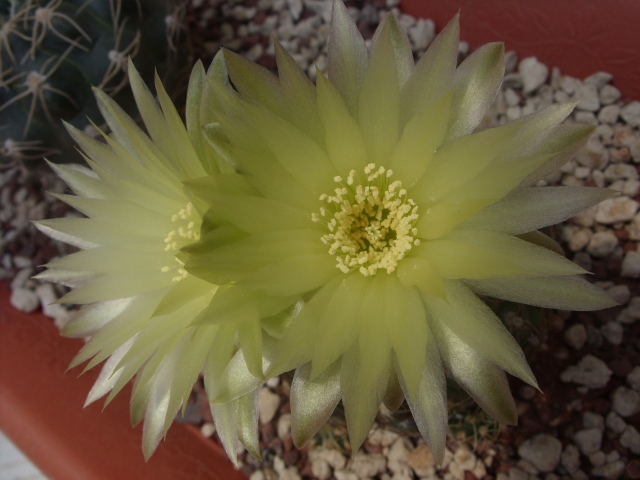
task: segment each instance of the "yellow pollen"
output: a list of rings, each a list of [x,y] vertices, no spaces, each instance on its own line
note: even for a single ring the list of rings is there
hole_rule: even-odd
[[[171,222],[176,224],[173,229],[169,231],[163,241],[165,245],[164,251],[173,253],[173,264],[163,266],[159,269],[163,273],[172,273],[172,282],[178,282],[184,279],[188,274],[184,268],[184,264],[174,255],[178,250],[187,244],[199,240],[200,234],[199,229],[200,225],[200,221],[190,201],[185,207],[171,217]]]
[[[329,233],[322,236],[320,241],[329,246],[329,253],[336,256],[336,265],[342,272],[347,273],[355,269],[365,276],[375,275],[381,268],[389,274],[394,272],[399,262],[413,246],[420,244],[415,226],[418,219],[418,207],[412,199],[407,198],[407,193],[399,180],[390,183],[389,179],[393,174],[392,170],[370,163],[364,169],[366,181],[362,182],[356,171],[351,169],[345,185],[341,176],[334,177],[334,181],[341,185],[334,190],[334,194],[322,194],[319,199],[326,204],[320,207],[319,213],[311,213],[312,221],[326,224]]]

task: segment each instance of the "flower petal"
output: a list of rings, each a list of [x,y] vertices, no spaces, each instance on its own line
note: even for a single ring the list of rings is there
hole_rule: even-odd
[[[341,398],[340,381],[340,362],[336,361],[313,379],[311,379],[311,364],[308,363],[297,368],[292,382],[290,395],[292,422],[291,426],[293,441],[297,448],[303,448],[309,441],[326,422],[335,409]]]
[[[465,222],[459,228],[468,229],[490,230],[515,235],[532,231],[550,225],[559,223],[577,214],[581,211],[606,199],[618,193],[608,189],[562,186],[564,187],[538,187],[517,189],[503,199],[488,206]]]
[[[347,107],[353,117],[357,117],[359,92],[360,92],[368,62],[368,53],[363,39],[345,6],[341,0],[334,0],[330,28],[328,50],[328,78],[336,87],[342,96]]]
[[[500,43],[490,43],[479,48],[465,59],[455,71],[453,82],[454,98],[447,136],[447,143],[469,134],[475,129],[482,119],[487,109],[491,104],[497,93],[504,74],[504,45]]]
[[[446,285],[447,291],[447,299],[431,298],[425,300],[428,304],[428,311],[434,316],[457,336],[460,340],[480,354],[486,357],[503,369],[533,386],[538,387],[535,378],[520,347],[493,311],[472,292],[460,282],[448,281]]]
[[[439,353],[446,370],[456,382],[462,386],[487,414],[500,422],[513,425],[517,422],[517,415],[516,406],[510,391],[506,376],[500,368],[468,346],[436,317],[429,317],[429,323],[432,331],[436,337]],[[429,299],[425,303],[429,311]]]
[[[442,465],[445,451],[445,443],[448,427],[447,393],[446,380],[435,337],[429,331],[426,352],[426,359],[421,377],[421,381],[416,395],[412,397],[409,395],[404,381],[401,383],[416,425],[421,434],[426,441],[437,462]]]
[[[420,110],[424,110],[450,90],[457,62],[459,41],[459,14],[458,13],[438,35],[418,62],[411,76],[403,87],[401,97],[401,119],[403,123]]]
[[[452,279],[461,278],[484,278],[510,276],[550,276],[584,274],[585,270],[558,254],[515,237],[494,232],[476,230],[472,231],[460,231],[452,232],[442,239],[422,242],[420,246],[413,248],[412,255],[427,258],[444,278]]]
[[[494,278],[463,281],[474,291],[481,295],[548,308],[579,311],[587,311],[608,308],[618,305],[615,301],[599,288],[579,277],[573,276],[566,277],[552,277]]]

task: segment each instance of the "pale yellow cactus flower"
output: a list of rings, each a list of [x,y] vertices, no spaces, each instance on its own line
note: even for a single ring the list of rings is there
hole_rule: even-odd
[[[203,208],[193,203],[184,190],[183,180],[234,171],[203,138],[201,125],[213,121],[207,106],[207,78],[223,77],[224,68],[221,56],[212,65],[207,75],[199,62],[193,70],[188,90],[185,126],[160,81],[156,78],[157,102],[130,61],[128,68],[130,83],[148,135],[105,93],[95,89],[96,100],[112,134],[103,134],[104,144],[69,126],[68,130],[81,149],[89,167],[78,165],[50,165],[76,194],[56,196],[87,216],[45,220],[37,223],[38,228],[49,236],[76,246],[80,251],[51,262],[39,277],[74,288],[60,302],[84,305],[62,332],[65,336],[90,338],[73,362],[72,367],[88,361],[87,370],[106,360],[99,377],[88,397],[87,405],[107,394],[107,403],[136,375],[131,404],[131,414],[134,425],[144,419],[143,450],[147,458],[152,454],[180,408],[185,406],[200,372],[204,372],[205,387],[209,388],[236,351],[237,324],[217,325],[194,322],[208,305],[219,287],[188,274],[176,256],[180,248],[199,239]],[[226,405],[214,406],[213,411],[220,435],[226,444],[235,446],[238,438],[257,456],[257,420],[254,407],[257,390]]]
[[[260,311],[268,299],[289,309],[283,315],[262,315],[263,373],[238,353],[211,394],[214,401],[229,401],[251,391],[266,378],[296,368],[291,393],[294,443],[305,445],[342,399],[353,452],[364,442],[381,403],[393,409],[406,398],[420,431],[439,460],[443,459],[447,419],[445,375],[459,383],[491,416],[504,423],[516,423],[516,410],[505,371],[536,387],[536,381],[518,344],[479,295],[553,308],[589,310],[613,306],[613,300],[579,276],[588,272],[563,257],[559,245],[537,230],[562,221],[612,195],[610,190],[578,187],[537,187],[537,182],[569,160],[589,137],[592,127],[562,124],[575,105],[555,105],[501,127],[475,131],[499,89],[504,71],[504,45],[493,42],[478,49],[457,66],[459,27],[457,17],[443,30],[417,64],[394,15],[388,15],[377,29],[369,51],[342,2],[335,0],[330,32],[327,78],[319,72],[314,86],[287,52],[276,43],[279,77],[231,52],[224,52],[230,82],[212,78],[210,85],[217,102],[216,121],[205,127],[209,138],[240,173],[212,176],[186,183],[196,199],[209,205],[207,217],[216,230],[203,229],[200,240],[178,255],[189,273],[213,283],[231,285],[246,293],[216,307],[220,311]]]

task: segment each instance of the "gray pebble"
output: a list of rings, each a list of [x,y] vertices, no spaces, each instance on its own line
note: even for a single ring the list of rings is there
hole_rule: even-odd
[[[562,450],[562,443],[556,438],[550,435],[544,434],[540,434],[522,443],[518,449],[519,456],[528,461],[536,467],[536,469],[542,472],[550,472],[554,470],[559,463]]]
[[[638,173],[636,169],[633,165],[625,164],[614,164],[608,166],[604,172],[606,180],[633,179],[638,179]]]
[[[566,344],[570,346],[576,350],[580,350],[585,345],[587,338],[587,333],[585,328],[583,324],[579,323],[580,324],[575,324],[565,330],[563,337]]]
[[[632,298],[627,308],[626,308],[620,313],[616,319],[616,321],[624,324],[633,323],[640,318],[640,296],[635,296],[637,297]]]
[[[549,70],[547,66],[538,61],[536,57],[529,57],[522,60],[519,65],[518,70],[522,80],[524,93],[527,94],[533,92],[545,82],[548,76]]]
[[[415,50],[425,50],[430,44],[436,36],[435,25],[432,20],[418,19],[415,25],[408,30],[408,35]]]
[[[563,382],[571,382],[586,386],[594,389],[606,386],[611,376],[612,372],[604,362],[595,356],[588,354],[583,357],[577,365],[571,366],[566,369],[561,373],[560,377]]]
[[[623,386],[619,386],[611,395],[613,410],[622,417],[628,417],[632,416],[640,411],[640,393]]]
[[[580,85],[580,81],[575,78],[567,76],[562,76],[559,81],[560,87],[565,92],[570,95],[574,94]]]
[[[578,470],[580,466],[580,455],[578,450],[576,446],[572,444],[568,444],[562,453],[561,460],[561,464],[571,475],[575,474]]]
[[[616,301],[622,305],[628,303],[630,299],[630,292],[629,287],[625,284],[620,285],[616,285],[606,289],[608,295],[612,297]]]
[[[596,258],[602,258],[611,254],[618,245],[618,240],[611,230],[604,230],[606,231],[597,232],[592,236],[587,247],[587,252]]]
[[[623,335],[623,328],[621,324],[614,321],[605,323],[601,328],[601,331],[603,335],[611,345],[619,345],[622,343]]]
[[[623,432],[626,428],[626,424],[624,420],[619,415],[612,411],[607,414],[606,420],[606,427],[613,432],[619,434]]]
[[[632,425],[628,425],[622,434],[620,438],[620,442],[624,447],[628,448],[635,454],[640,454],[640,433]]]
[[[611,85],[606,85],[601,88],[599,93],[600,101],[603,105],[609,105],[615,102],[620,99],[621,95],[620,90],[615,87]]]
[[[588,456],[598,451],[600,448],[602,440],[602,431],[598,428],[590,428],[581,430],[575,433],[573,437],[574,442],[580,451],[582,453]]]
[[[596,467],[604,465],[606,461],[606,457],[605,453],[601,451],[596,452],[589,455],[589,460],[592,466]]]
[[[575,109],[578,110],[593,112],[597,112],[600,108],[600,101],[598,91],[594,85],[582,84],[577,87],[573,100],[579,102]]]
[[[625,467],[625,462],[619,460],[600,466],[596,467],[592,469],[591,474],[595,477],[602,477],[608,479],[614,480],[620,477],[624,473]]]
[[[583,419],[582,423],[584,428],[599,428],[600,430],[604,430],[604,420],[603,416],[598,414],[594,412],[584,412]]]
[[[621,269],[621,276],[629,278],[640,278],[640,253],[635,251],[630,251],[625,254]]]
[[[621,111],[620,115],[627,124],[632,127],[640,127],[640,102],[634,101],[625,106]]]
[[[638,209],[639,203],[627,197],[621,196],[620,197],[608,198],[599,204],[597,209],[595,218],[596,222],[603,224],[614,224],[614,223],[630,221],[635,215]]]
[[[627,382],[631,387],[632,389],[636,391],[640,391],[640,366],[635,366],[633,370],[628,374],[626,378]]]
[[[612,125],[616,123],[620,114],[621,108],[617,105],[608,105],[603,107],[598,114],[598,119],[600,122]]]
[[[594,85],[597,89],[601,89],[606,85],[613,79],[613,75],[607,72],[596,72],[583,80],[584,84]]]
[[[40,303],[38,297],[32,290],[20,286],[12,291],[10,299],[10,304],[15,308],[20,311],[28,313],[34,312],[39,307]]]

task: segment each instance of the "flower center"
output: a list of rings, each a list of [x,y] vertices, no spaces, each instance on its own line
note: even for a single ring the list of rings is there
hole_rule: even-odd
[[[164,251],[174,253],[187,244],[199,240],[200,235],[199,231],[200,223],[200,219],[191,202],[171,217],[174,229],[170,230],[164,240]],[[180,261],[177,257],[173,256],[174,265],[166,265],[161,268],[161,272],[166,273],[170,272],[174,275],[171,282],[179,282],[187,276],[187,272],[184,268],[184,263]]]
[[[392,171],[371,163],[364,168],[365,177],[361,180],[355,170],[351,170],[345,183],[339,175],[333,180],[340,185],[335,190],[333,195],[321,194],[320,199],[326,206],[322,206],[319,213],[312,213],[312,221],[326,224],[329,232],[321,237],[322,242],[329,246],[329,253],[336,256],[337,268],[346,273],[357,268],[363,276],[375,275],[378,269],[383,269],[392,274],[398,263],[414,245],[419,245],[420,240],[416,238],[417,232],[418,208],[412,199],[407,198],[407,193],[399,180],[391,182]]]

